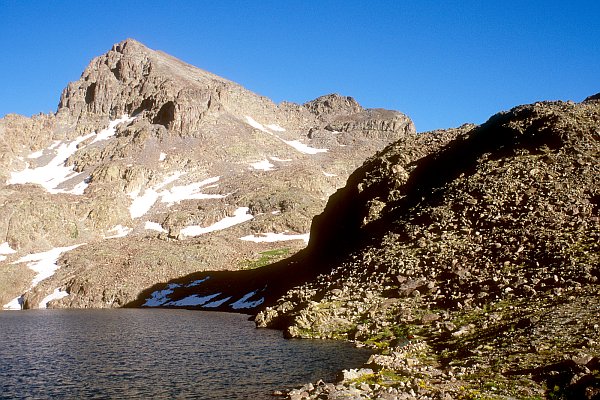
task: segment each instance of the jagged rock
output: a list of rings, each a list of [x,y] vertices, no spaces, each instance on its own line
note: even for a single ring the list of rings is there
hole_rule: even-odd
[[[308,109],[312,113],[324,119],[331,117],[337,117],[350,115],[359,113],[363,111],[363,108],[351,97],[346,97],[335,94],[328,95],[325,95],[304,104],[304,107]]]
[[[600,93],[598,93],[596,94],[588,97],[583,101],[586,102],[596,101],[600,100]]]

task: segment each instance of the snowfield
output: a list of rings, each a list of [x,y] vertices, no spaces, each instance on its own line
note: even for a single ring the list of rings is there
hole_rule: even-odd
[[[205,295],[193,294],[178,300],[171,300],[170,295],[174,293],[175,289],[181,288],[183,285],[171,283],[167,285],[164,289],[155,291],[146,300],[142,307],[159,307],[163,306],[170,307],[191,307],[200,306],[203,308],[217,308],[230,301],[233,296],[229,296],[221,299],[212,300],[222,295],[221,292]],[[238,300],[230,304],[229,307],[235,310],[240,310],[254,308],[264,303],[265,299],[261,297],[253,301],[249,300],[260,292],[266,290],[266,286],[261,290],[255,290],[248,293],[243,296]],[[185,287],[197,286],[211,277],[204,277],[206,278],[189,283]]]
[[[132,199],[132,203],[129,208],[130,213],[132,220],[143,216],[149,211],[159,198],[159,194],[154,190],[148,187],[141,196],[134,192],[129,194]]]
[[[162,203],[168,203],[169,206],[182,201],[195,199],[199,200],[210,199],[217,199],[226,197],[226,195],[216,194],[205,194],[201,192],[201,189],[205,188],[209,185],[219,181],[220,177],[212,177],[199,182],[181,186],[175,186],[168,190],[163,190],[160,194]]]
[[[152,293],[150,298],[146,299],[146,302],[141,306],[146,307],[157,307],[162,305],[171,300],[167,297],[175,291],[173,289],[180,287],[180,285],[174,284],[169,284],[167,288],[162,290],[156,291]]]
[[[220,300],[216,300],[212,302],[204,304],[202,307],[205,308],[214,308],[218,307],[222,305],[231,299],[231,296],[225,298]]]
[[[269,124],[271,125],[266,125],[267,128],[273,131],[280,132],[285,132],[286,130],[278,125],[274,124]]]
[[[274,157],[270,157],[271,160],[278,162],[290,162],[293,160],[291,159],[283,159],[276,157],[272,156]]]

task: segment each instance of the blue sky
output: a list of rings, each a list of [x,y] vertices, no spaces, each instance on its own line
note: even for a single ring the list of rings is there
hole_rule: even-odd
[[[277,102],[285,100],[302,103],[327,93],[337,93],[355,97],[363,106],[396,109],[408,114],[415,122],[418,131],[457,126],[467,122],[482,123],[494,113],[521,104],[544,100],[580,100],[600,91],[600,1],[391,1],[294,1],[203,1],[32,1],[0,0],[0,116],[13,112],[26,115],[56,110],[61,91],[69,81],[77,80],[91,59],[108,51],[114,43],[131,36],[151,48],[162,50],[189,63],[234,81]]]

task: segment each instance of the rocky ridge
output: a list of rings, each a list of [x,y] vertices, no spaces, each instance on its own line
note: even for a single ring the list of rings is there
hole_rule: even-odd
[[[367,399],[540,398],[600,399],[600,190],[600,103],[594,95],[583,102],[543,102],[518,107],[496,115],[481,126],[466,125],[456,129],[429,132],[400,139],[366,161],[330,199],[323,213],[314,219],[306,258],[320,264],[321,276],[295,287],[256,316],[258,326],[284,329],[288,337],[344,339],[378,350],[363,369],[346,372],[337,384],[319,382],[288,393],[289,398]]]
[[[270,261],[304,248],[312,217],[322,210],[328,196],[341,186],[349,174],[369,155],[396,139],[415,134],[414,124],[405,115],[394,111],[363,109],[354,99],[334,94],[320,97],[303,105],[286,102],[279,105],[236,84],[129,39],[114,45],[110,51],[92,60],[79,79],[64,88],[56,114],[25,117],[10,114],[0,120],[0,205],[0,243],[7,251],[0,255],[0,300],[6,305],[12,298],[26,307],[118,307],[133,301],[145,288],[203,270],[243,269],[269,252]],[[30,269],[56,272],[48,277],[36,271],[33,286]]]

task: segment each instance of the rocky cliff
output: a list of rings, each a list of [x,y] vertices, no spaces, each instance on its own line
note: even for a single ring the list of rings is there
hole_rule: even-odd
[[[56,114],[27,118],[11,114],[0,120],[0,290],[0,302],[10,307],[118,307],[130,302],[148,287],[205,270],[236,270],[292,254],[305,246],[312,217],[322,211],[326,200],[369,155],[395,140],[416,134],[411,119],[396,111],[363,109],[353,98],[331,94],[302,105],[286,102],[279,105],[236,84],[128,39],[91,61],[79,80],[69,84],[63,91]]]
[[[256,316],[258,326],[283,328],[290,337],[347,339],[379,350],[364,369],[345,374],[342,383],[311,385],[290,393],[290,398],[499,398],[543,398],[600,399],[600,103],[595,95],[582,102],[545,102],[526,105],[493,116],[482,126],[469,125],[402,138],[367,160],[330,199],[323,213],[314,219],[306,258],[319,263],[320,276],[292,289]]]

